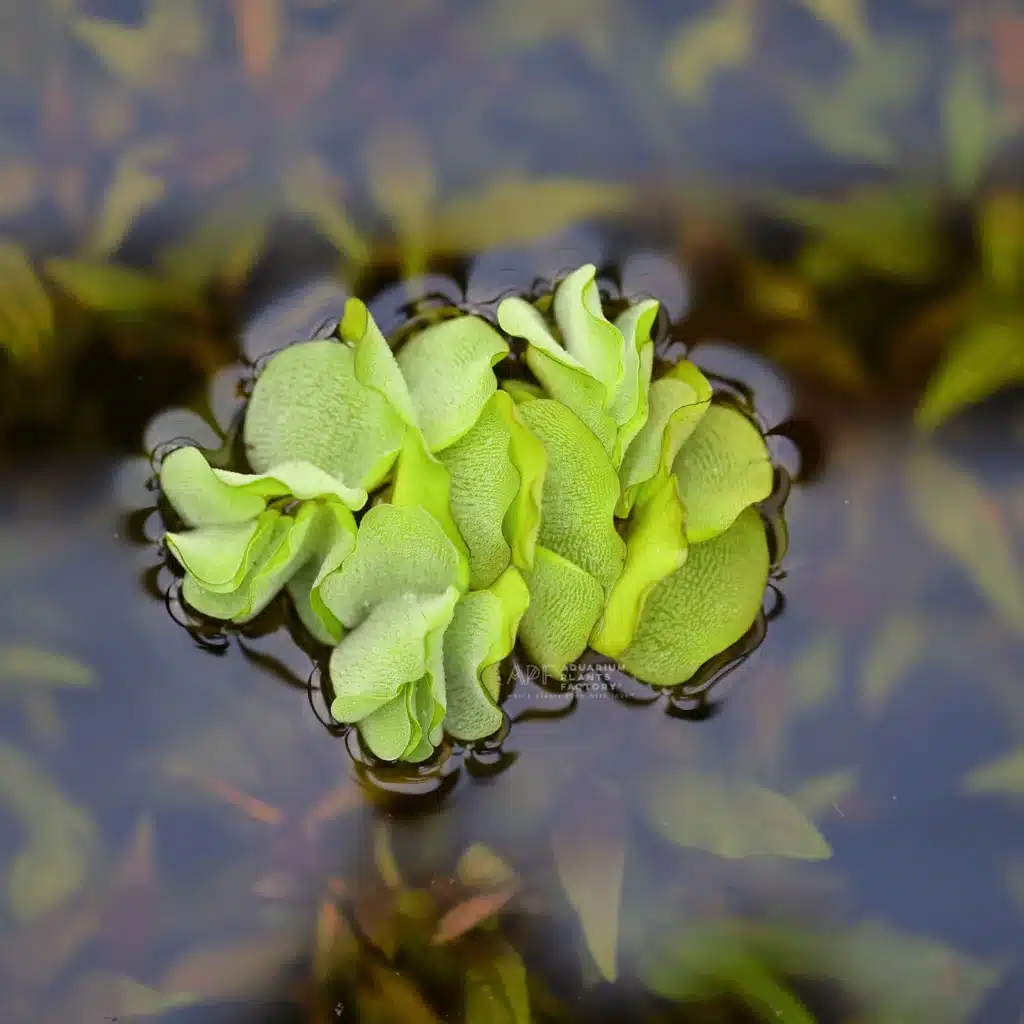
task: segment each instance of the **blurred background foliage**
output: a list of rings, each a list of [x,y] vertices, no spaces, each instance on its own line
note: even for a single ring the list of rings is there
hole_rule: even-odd
[[[3,421],[44,425],[71,401],[57,394],[61,372],[101,326],[107,342],[123,354],[145,346],[209,369],[227,358],[224,339],[253,300],[253,275],[277,251],[277,268],[318,258],[356,288],[371,267],[387,261],[414,275],[438,259],[551,234],[580,218],[647,219],[698,274],[712,275],[713,309],[723,308],[722,289],[732,288],[744,341],[854,397],[881,390],[919,398],[918,423],[926,430],[980,397],[1024,379],[1019,333],[1024,267],[1024,202],[1018,191],[1024,104],[1024,10],[1017,1],[869,0],[610,0],[513,3],[502,0],[398,0],[385,6],[311,0],[7,0],[0,29],[0,346],[5,351]]]
[[[0,1020],[90,1024],[106,1016],[212,1021],[212,1005],[258,997],[273,979],[301,1019],[498,1024],[629,1019],[907,1024],[1017,1019],[1024,985],[1014,950],[1024,910],[1019,808],[1023,789],[1024,431],[1017,407],[987,404],[993,419],[956,416],[1024,382],[1024,5],[1018,0],[413,0],[5,0],[0,13],[0,462],[11,481],[0,498],[0,863]],[[279,292],[324,275],[365,295],[396,278],[461,267],[478,252],[547,238],[580,221],[597,223],[617,257],[638,247],[668,252],[688,276],[671,333],[681,343],[736,342],[782,368],[827,451],[828,473],[802,481],[788,505],[787,605],[726,713],[697,724],[581,698],[568,718],[549,694],[525,693],[504,774],[461,780],[457,797],[421,817],[358,781],[343,745],[322,731],[303,700],[310,662],[278,629],[257,630],[218,655],[190,646],[156,599],[155,562],[148,461],[128,464],[110,488],[109,448],[136,453],[183,431],[141,427],[169,406],[187,405],[225,426],[238,400],[236,367],[247,323]],[[779,380],[751,362],[762,410]],[[25,459],[49,443],[55,462]],[[812,865],[827,840],[836,860]],[[113,530],[125,508],[144,512]]]

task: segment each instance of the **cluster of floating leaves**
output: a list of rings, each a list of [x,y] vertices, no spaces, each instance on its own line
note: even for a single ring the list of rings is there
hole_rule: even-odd
[[[662,687],[680,684],[747,634],[761,609],[771,563],[766,529],[755,506],[772,494],[775,473],[759,427],[735,406],[714,401],[712,385],[696,366],[683,359],[655,379],[652,329],[659,305],[653,298],[629,304],[611,321],[605,315],[592,263],[573,271],[540,301],[508,296],[498,305],[497,322],[507,337],[526,342],[516,376],[499,381],[493,368],[512,353],[506,337],[480,316],[463,314],[423,327],[394,352],[362,301],[349,298],[333,336],[294,344],[272,356],[256,379],[241,427],[250,474],[212,467],[196,446],[177,448],[160,465],[160,488],[185,528],[166,533],[166,546],[186,572],[181,593],[187,605],[207,617],[242,624],[254,619],[285,589],[301,622],[319,643],[330,646],[331,712],[338,721],[356,725],[369,751],[384,761],[423,762],[447,734],[464,743],[486,739],[501,728],[499,666],[520,639],[525,654],[546,678],[559,679],[589,646],[645,682]]]

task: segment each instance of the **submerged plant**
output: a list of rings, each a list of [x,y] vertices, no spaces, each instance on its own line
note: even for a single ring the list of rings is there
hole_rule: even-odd
[[[712,385],[686,360],[652,381],[654,299],[632,304],[613,321],[605,318],[592,264],[568,274],[548,300],[504,299],[497,320],[506,335],[526,341],[525,364],[534,379],[498,379],[493,368],[511,352],[507,341],[485,319],[465,314],[424,327],[393,352],[362,302],[350,298],[333,338],[294,344],[275,355],[257,379],[242,430],[252,475],[212,469],[196,447],[172,451],[161,468],[161,489],[188,529],[166,534],[167,546],[186,571],[182,595],[199,613],[238,624],[250,621],[284,588],[311,635],[334,648],[330,660],[334,717],[357,726],[368,749],[383,760],[423,761],[447,733],[462,742],[483,739],[500,728],[499,666],[519,640],[527,657],[555,678],[590,646],[650,685],[675,686],[743,637],[758,615],[768,577],[770,549],[755,505],[773,490],[773,470],[761,431],[740,411],[712,401]]]

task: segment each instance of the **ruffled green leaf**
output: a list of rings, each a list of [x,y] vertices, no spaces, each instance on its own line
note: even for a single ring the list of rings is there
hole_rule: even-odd
[[[548,395],[568,408],[596,435],[609,457],[614,452],[617,424],[606,411],[608,397],[606,387],[559,344],[551,333],[543,316],[534,306],[522,299],[512,297],[502,301],[498,308],[498,322],[506,333],[529,341],[525,357],[527,364]]]
[[[364,490],[345,486],[341,480],[308,463],[284,462],[261,474],[246,474],[212,468],[199,449],[190,446],[174,450],[164,460],[159,474],[163,494],[188,526],[221,526],[243,523],[260,515],[269,500],[289,496],[299,500],[318,498],[334,499],[351,509],[359,509],[365,504],[367,496]]]
[[[575,661],[586,650],[589,637],[601,614],[605,598],[601,584],[591,575],[547,548],[538,545],[533,570],[525,576],[530,595],[530,604],[522,618],[520,636],[529,659],[548,676],[560,679],[567,664]]]
[[[616,513],[620,517],[627,516],[648,482],[655,488],[658,480],[667,478],[680,449],[693,433],[711,404],[713,388],[698,368],[684,359],[650,386],[648,415],[644,424],[626,451],[618,473],[622,490]]]
[[[255,519],[240,524],[208,526],[188,531],[167,533],[164,540],[178,562],[207,590],[213,593],[230,593],[238,588],[266,547],[271,544],[281,516],[279,511],[272,509],[261,512]]]
[[[493,394],[469,432],[438,456],[451,480],[450,506],[455,523],[469,550],[470,588],[481,591],[491,585],[512,562],[522,569],[531,565],[540,519],[543,482],[546,459],[543,447],[523,425],[509,396],[500,391]]]
[[[191,573],[186,578],[183,588],[184,599],[198,611],[211,617],[242,623],[248,622],[261,612],[314,554],[325,531],[329,514],[324,507],[314,503],[307,503],[300,507],[297,515],[269,513],[264,515],[275,515],[269,538],[237,586],[231,590],[215,590]],[[195,533],[202,534],[219,528],[203,528]]]
[[[460,600],[444,637],[444,674],[447,692],[447,712],[444,724],[447,732],[458,740],[472,742],[493,734],[501,725],[502,717],[498,704],[499,689],[498,668],[500,662],[511,653],[521,620],[531,600],[524,580],[516,568],[508,568],[491,588],[467,594]]]
[[[440,639],[454,612],[459,592],[451,586],[441,594],[422,596],[406,592],[375,605],[355,629],[346,634],[331,656],[329,670],[335,694],[331,709],[336,720],[359,723],[361,736],[376,756],[392,761],[417,753],[424,735],[429,740],[445,714],[444,667]]]
[[[508,379],[500,383],[500,389],[509,394],[515,404],[519,405],[525,402],[545,397],[543,387],[521,379]]]
[[[543,445],[548,458],[548,467],[544,482],[541,526],[537,542],[590,574],[608,592],[621,574],[626,547],[616,531],[613,515],[619,494],[618,479],[611,461],[597,439],[569,409],[557,402],[545,399],[527,403],[518,410],[524,422]]]
[[[426,510],[442,529],[456,551],[458,559],[458,587],[463,590],[468,587],[470,575],[469,550],[453,515],[450,476],[446,467],[428,448],[422,434],[411,426],[407,431],[396,470],[391,492],[391,503],[397,507],[417,507]]]
[[[274,355],[258,378],[247,409],[243,431],[248,460],[256,471],[267,471],[283,463],[299,461],[311,463],[350,486],[371,490],[383,481],[397,457],[405,431],[401,417],[380,392],[357,380],[355,347],[332,340],[319,340],[295,344]]]
[[[344,632],[342,625],[323,600],[321,592],[324,581],[339,568],[355,546],[357,528],[351,512],[339,503],[331,502],[323,506],[324,524],[317,536],[309,558],[290,579],[287,586],[300,620],[316,639],[325,644],[337,644]]]
[[[344,628],[353,630],[377,606],[406,595],[424,595],[444,593],[449,587],[457,586],[459,571],[459,556],[451,541],[428,511],[420,507],[382,504],[369,509],[360,522],[354,550],[344,561],[340,569],[323,579],[320,591],[322,601]]]
[[[595,280],[596,268],[593,264],[586,264],[568,275],[554,292],[553,307],[556,323],[560,331],[564,347],[570,356],[604,386],[605,392],[612,404],[623,381],[623,338],[618,329],[605,318],[602,311],[599,290]]]
[[[656,685],[672,685],[686,681],[711,658],[726,650],[744,636],[756,619],[762,603],[769,573],[769,553],[765,528],[755,508],[745,509],[727,531],[707,542],[691,546],[684,566],[658,584],[647,599],[631,643],[619,659],[624,668],[641,680]]]
[[[633,639],[636,626],[650,593],[659,582],[681,568],[686,561],[688,550],[685,534],[685,513],[679,499],[674,478],[665,477],[649,499],[639,506],[630,522],[626,542],[626,559],[623,572],[612,589],[602,619],[589,642],[594,649],[610,657],[617,658]]]
[[[673,471],[677,478],[680,496],[687,513],[687,538],[690,544],[696,544],[718,535],[729,528],[743,510],[769,496],[773,488],[774,472],[767,447],[758,428],[740,412],[726,406],[712,405],[707,410],[673,462]]]
[[[650,333],[660,304],[655,300],[649,298],[628,308],[614,321],[623,341],[622,357],[624,370],[621,385],[612,402],[611,415],[620,425],[617,437],[616,453],[613,460],[618,465],[634,439],[646,423],[649,413],[649,394],[653,366],[654,348]]]
[[[507,356],[509,350],[506,342],[486,321],[474,316],[460,316],[429,327],[410,338],[397,353],[397,363],[407,384],[419,425],[431,452],[441,451],[465,435],[477,420],[484,405],[498,387],[492,367]]]

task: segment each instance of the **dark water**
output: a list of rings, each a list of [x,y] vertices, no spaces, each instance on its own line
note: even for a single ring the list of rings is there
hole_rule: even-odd
[[[45,668],[4,682],[4,738],[93,823],[77,854],[83,876],[43,914],[4,917],[0,946],[9,1020],[94,1020],[105,1006],[132,1007],[112,978],[128,977],[161,993],[190,991],[200,1007],[175,1009],[166,1020],[213,1020],[211,1005],[242,999],[275,999],[274,973],[305,975],[321,901],[334,892],[370,935],[393,886],[440,893],[466,847],[483,842],[523,876],[524,887],[499,927],[558,1011],[533,998],[537,1019],[638,1019],[658,1006],[638,983],[654,961],[688,936],[712,949],[715,922],[759,924],[783,935],[838,934],[869,921],[999,968],[974,1020],[1012,1021],[1024,989],[1018,963],[1022,913],[1008,883],[1021,863],[1019,809],[1007,797],[964,794],[964,776],[1019,744],[1024,715],[1020,692],[1021,641],[963,567],[934,545],[914,508],[910,468],[924,444],[900,424],[807,398],[783,373],[734,344],[709,339],[689,351],[700,366],[749,386],[767,426],[795,419],[818,446],[777,441],[777,455],[798,477],[786,510],[790,541],[778,586],[785,603],[761,647],[722,682],[698,721],[668,716],[661,705],[627,706],[600,687],[562,696],[521,682],[507,707],[514,721],[499,754],[454,755],[438,782],[360,790],[346,743],[323,728],[306,698],[313,663],[282,628],[201,644],[173,620],[161,596],[172,578],[158,567],[159,517],[136,511],[153,505],[147,449],[181,435],[212,444],[237,405],[238,369],[225,368],[207,388],[207,426],[188,410],[164,412],[139,431],[136,455],[46,452],[10,465],[3,500],[4,648],[62,652],[90,671],[90,685],[48,685]],[[635,801],[656,772],[696,770],[757,783],[804,806],[834,850],[820,865],[777,858],[728,860],[674,846],[645,826]],[[617,987],[598,984],[554,865],[552,836],[583,807],[608,826],[606,841],[626,844]],[[962,509],[964,530],[982,536],[994,523],[1021,540],[1024,436],[1018,402],[992,402],[928,446],[933,456],[974,472],[991,505]],[[592,257],[621,270],[624,291],[661,293],[678,322],[689,306],[688,286],[665,257],[618,255],[584,231],[535,252],[482,258],[462,287],[495,296],[487,268],[504,289]],[[884,934],[872,983],[891,1020],[957,1020],[958,975]],[[338,308],[338,288],[317,284],[272,302],[241,339],[249,359],[309,331]],[[458,986],[407,950],[397,964],[458,1020]],[[822,1021],[850,1019],[851,994],[817,982],[802,996]],[[351,978],[329,996],[341,1019],[373,1019]],[[372,305],[385,329],[396,327],[404,291],[391,289]],[[24,846],[26,832],[5,815],[0,847],[9,860]],[[887,628],[906,619],[913,639],[877,654]],[[424,289],[452,296],[461,286],[440,272]],[[66,822],[38,842],[72,845]],[[132,400],[122,391],[106,395],[109,409]],[[381,877],[391,855],[401,879]]]
[[[822,1022],[1024,1021],[1024,861],[1020,767],[995,780],[971,776],[1024,744],[1024,416],[1018,388],[959,416],[930,438],[912,428],[914,406],[985,255],[975,226],[992,191],[1019,188],[1024,21],[1012,0],[962,5],[896,0],[682,4],[399,0],[385,8],[323,0],[10,2],[0,12],[0,243],[27,252],[52,301],[55,330],[26,333],[6,248],[0,286],[0,1021],[86,1024],[115,1018],[196,1022],[263,1019],[500,1022],[526,1019],[500,1000],[464,1012],[463,981],[496,963],[526,965],[533,1020],[803,1020],[786,991]],[[514,722],[499,751],[457,752],[418,785],[357,771],[348,744],[317,720],[316,664],[274,616],[242,636],[190,635],[167,606],[148,454],[182,435],[215,448],[238,408],[245,367],[335,315],[350,288],[365,298],[386,333],[401,327],[410,298],[485,303],[591,259],[625,295],[656,295],[673,340],[707,371],[748,387],[765,428],[789,424],[772,449],[796,480],[785,509],[789,540],[765,641],[687,718],[592,687],[561,695],[521,681],[507,707]],[[663,776],[752,783],[792,800],[832,845],[832,859],[723,858],[669,842],[643,815],[645,793]],[[195,284],[201,300],[109,308],[124,282],[91,303],[48,277],[49,256],[129,266]],[[446,946],[428,945],[441,916],[481,891],[454,879],[461,855],[482,843],[520,876],[496,926]],[[615,985],[601,980],[572,899],[600,920],[623,864]],[[808,210],[780,209],[778,193],[846,197],[873,187],[881,203],[824,230]],[[139,35],[96,35],[89,18],[112,19]]]

